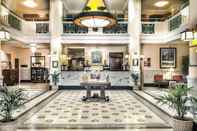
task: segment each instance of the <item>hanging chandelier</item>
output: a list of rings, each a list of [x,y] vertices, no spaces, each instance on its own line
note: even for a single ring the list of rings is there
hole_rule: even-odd
[[[0,31],[0,41],[8,41],[10,38],[10,33],[3,28],[1,28]]]
[[[114,16],[110,13],[109,13],[107,9],[104,1],[102,0],[87,0],[87,2],[84,8],[81,13],[80,13],[75,17],[74,22],[77,25],[83,27],[93,28],[97,28],[110,27],[115,25],[116,24],[116,20]]]
[[[181,40],[186,41],[188,41],[197,40],[197,24],[196,27],[192,29],[186,29],[185,31],[181,33]]]

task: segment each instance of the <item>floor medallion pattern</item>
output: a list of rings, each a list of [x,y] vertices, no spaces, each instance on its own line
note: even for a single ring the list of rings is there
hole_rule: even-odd
[[[30,127],[39,128],[80,128],[136,128],[140,128],[147,127],[156,128],[161,127],[163,128],[168,127],[168,124],[152,111],[142,103],[133,96],[132,92],[128,91],[106,91],[107,95],[111,98],[110,102],[82,102],[81,99],[85,92],[86,91],[61,91],[57,97],[51,101],[40,110],[32,116],[26,120],[20,128],[32,128]]]

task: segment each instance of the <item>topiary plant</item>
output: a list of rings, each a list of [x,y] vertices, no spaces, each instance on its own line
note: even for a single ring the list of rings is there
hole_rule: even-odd
[[[137,83],[139,79],[139,74],[137,73],[132,73],[131,76],[134,82],[135,86],[137,86]]]
[[[59,75],[61,74],[56,71],[54,71],[52,75],[51,73],[52,78],[52,82],[54,83],[55,87],[59,81]]]
[[[25,96],[23,92],[24,90],[20,88],[14,89],[9,89],[6,87],[0,87],[0,116],[3,118],[2,121],[5,122],[13,121],[15,119],[12,116],[14,110],[15,110],[21,106],[24,105],[24,101],[26,100]]]

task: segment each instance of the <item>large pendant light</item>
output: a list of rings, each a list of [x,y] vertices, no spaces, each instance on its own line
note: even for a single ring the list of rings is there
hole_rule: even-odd
[[[116,20],[114,16],[110,13],[109,12],[106,7],[105,2],[102,0],[87,0],[87,2],[84,8],[81,13],[76,16],[74,20],[74,23],[79,26],[91,28],[97,28],[110,27],[115,25],[116,24]]]

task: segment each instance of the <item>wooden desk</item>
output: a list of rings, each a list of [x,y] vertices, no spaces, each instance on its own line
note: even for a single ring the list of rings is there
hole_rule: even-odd
[[[97,80],[90,80],[81,82],[80,83],[81,86],[86,88],[86,96],[85,96],[81,99],[84,101],[86,101],[90,99],[98,99],[98,100],[102,99],[106,101],[109,101],[109,97],[107,95],[106,97],[105,90],[105,89],[109,87],[111,84],[110,82]],[[91,91],[97,87],[99,87],[100,93],[100,95],[98,97],[92,96]]]

